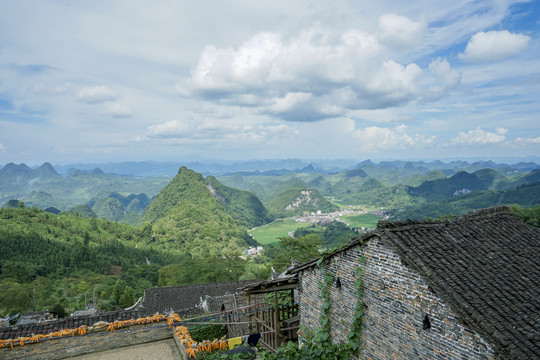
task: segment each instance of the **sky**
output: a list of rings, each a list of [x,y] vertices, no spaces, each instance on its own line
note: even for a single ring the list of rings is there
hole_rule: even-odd
[[[401,1],[376,0],[286,1],[185,0],[117,1],[20,0],[0,2],[0,165],[11,162],[28,164],[90,162],[285,159],[422,159],[519,157],[540,156],[540,2],[504,0],[450,1],[417,0]]]

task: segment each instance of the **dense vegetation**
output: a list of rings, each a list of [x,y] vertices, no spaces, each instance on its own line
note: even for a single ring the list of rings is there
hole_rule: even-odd
[[[224,185],[214,177],[210,176],[205,179],[205,183],[210,191],[224,207],[226,211],[230,215],[241,224],[249,228],[251,228],[272,222],[272,218],[260,200],[251,192],[235,189]]]
[[[533,208],[523,208],[517,205],[510,206],[510,210],[524,221],[535,227],[540,227],[540,205],[537,205]]]
[[[225,207],[209,189],[205,183],[202,175],[186,168],[182,167],[174,178],[156,197],[147,208],[143,216],[143,220],[151,225],[154,235],[152,240],[164,247],[169,248],[181,249],[194,257],[202,257],[228,255],[235,254],[239,248],[247,246],[253,240],[247,233],[246,228],[228,214]]]
[[[172,247],[164,247],[152,241],[152,230],[150,225],[139,229],[102,219],[81,217],[77,214],[62,213],[54,215],[35,208],[21,207],[0,209],[0,309],[0,315],[13,314],[18,312],[40,310],[56,308],[71,311],[84,308],[85,304],[92,304],[100,309],[111,310],[131,306],[145,289],[156,286],[181,285],[242,279],[267,278],[270,266],[268,257],[241,259],[234,253],[227,255],[195,257]]]
[[[247,233],[247,229],[268,223],[275,218],[317,211],[330,212],[339,208],[326,199],[374,210],[384,209],[396,218],[432,218],[449,217],[488,206],[518,204],[511,209],[531,225],[540,226],[540,170],[517,171],[535,165],[523,164],[518,167],[482,168],[480,164],[415,164],[363,162],[353,169],[338,173],[319,173],[312,167],[304,172],[277,172],[270,175],[230,175],[217,178],[207,177],[182,167],[166,187],[164,178],[139,179],[103,173],[99,170],[88,172],[76,171],[65,177],[58,175],[48,163],[35,170],[21,165],[8,164],[0,170],[0,184],[6,208],[0,210],[0,314],[55,308],[59,311],[71,311],[92,303],[99,308],[109,310],[130,306],[148,287],[178,285],[268,277],[272,264],[278,272],[289,266],[291,256],[300,262],[318,257],[320,248],[333,248],[346,243],[358,234],[341,222],[295,230],[294,237],[281,236],[257,258],[240,258],[241,250],[256,243]],[[40,208],[46,206],[49,212],[27,207],[18,200],[7,200],[8,194],[18,194]],[[120,221],[134,226],[109,221],[104,218]],[[159,194],[150,203],[150,198],[160,190]]]
[[[311,234],[316,235],[321,239],[322,239],[321,244],[325,249],[333,249],[349,243],[351,239],[359,236],[359,230],[348,227],[344,222],[334,221],[334,222],[321,226],[313,226],[297,229],[294,233],[294,237],[297,238]]]
[[[181,257],[177,252],[160,250],[147,245],[149,235],[128,226],[94,218],[84,218],[76,214],[66,214],[55,215],[33,208],[23,208],[11,209],[0,209],[0,300],[0,314],[14,313],[20,311],[51,308],[56,305],[72,310],[84,307],[84,294],[94,292],[87,295],[87,302],[95,295],[100,308],[111,309],[133,304],[136,295],[140,296],[146,288],[157,285],[159,268],[169,263],[178,261]],[[124,301],[120,304],[120,298],[125,292]],[[122,275],[109,275],[119,271]]]
[[[435,218],[446,215],[461,215],[476,209],[499,205],[507,205],[518,204],[527,207],[536,206],[540,201],[540,183],[534,183],[529,185],[523,185],[516,189],[508,190],[487,190],[477,191],[428,204],[405,209],[394,213],[394,218],[401,219],[414,219]]]

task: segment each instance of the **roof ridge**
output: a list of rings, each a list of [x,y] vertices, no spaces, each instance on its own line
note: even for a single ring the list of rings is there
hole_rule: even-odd
[[[460,216],[455,220],[459,220],[463,218],[468,218],[484,216],[488,215],[507,214],[512,214],[512,213],[508,206],[500,205],[492,207],[474,210],[466,214]]]
[[[459,216],[453,220],[412,220],[390,221],[389,220],[379,221],[377,225],[377,230],[382,230],[386,229],[393,230],[400,229],[405,230],[412,227],[418,228],[419,227],[431,227],[466,221],[470,221],[473,219],[477,219],[481,217],[487,217],[495,215],[512,215],[512,213],[508,206],[502,206],[500,205],[487,208],[478,209]]]

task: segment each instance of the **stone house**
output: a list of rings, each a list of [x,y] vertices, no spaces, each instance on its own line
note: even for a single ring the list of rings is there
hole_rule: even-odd
[[[333,343],[347,341],[358,299],[355,292],[356,268],[362,268],[363,296],[363,326],[360,351],[351,357],[355,359],[540,359],[540,229],[530,226],[515,216],[505,207],[494,207],[462,216],[453,221],[422,221],[380,222],[375,231],[323,257],[322,262],[312,261],[291,270],[299,275],[299,294],[301,325],[313,331],[319,328],[322,301],[319,283],[323,282],[322,268],[333,275],[332,284],[328,284],[331,304],[328,313]]]

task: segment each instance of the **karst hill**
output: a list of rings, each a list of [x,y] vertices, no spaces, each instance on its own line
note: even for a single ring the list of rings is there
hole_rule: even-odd
[[[216,255],[226,252],[234,252],[240,247],[248,245],[251,239],[246,233],[247,228],[267,222],[269,218],[265,208],[255,195],[248,192],[227,187],[212,177],[204,179],[202,175],[185,167],[181,167],[178,173],[150,204],[143,215],[142,223],[151,224],[153,236],[151,240],[178,249],[183,249],[194,257],[201,256]]]

